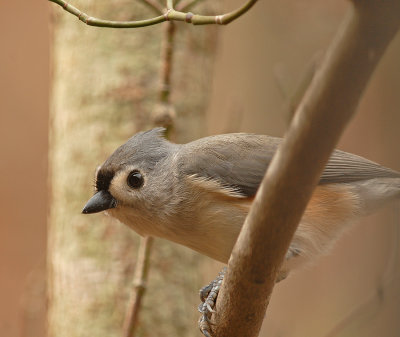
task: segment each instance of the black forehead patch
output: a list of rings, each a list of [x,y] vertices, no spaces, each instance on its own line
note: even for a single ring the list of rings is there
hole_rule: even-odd
[[[114,176],[114,171],[110,170],[102,169],[100,169],[97,174],[96,181],[96,190],[99,191],[108,191],[110,184]]]

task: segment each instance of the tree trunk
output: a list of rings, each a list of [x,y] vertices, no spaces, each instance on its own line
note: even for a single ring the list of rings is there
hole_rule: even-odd
[[[52,202],[50,207],[48,260],[49,300],[49,337],[120,336],[134,270],[139,238],[133,231],[102,214],[89,216],[80,214],[82,207],[93,191],[93,179],[95,170],[113,150],[136,132],[151,125],[152,111],[158,98],[160,48],[162,34],[160,25],[138,29],[105,29],[86,26],[58,8],[54,8],[53,86],[51,107],[50,174]],[[138,330],[140,336],[195,336],[198,332],[193,328],[198,316],[193,304],[197,302],[196,293],[201,284],[197,270],[202,257],[184,248],[161,240],[155,240],[150,279]],[[213,59],[210,55],[215,46],[215,27],[192,27],[177,24],[178,29],[172,99],[177,113],[176,140],[184,141],[204,135],[204,112],[208,99],[210,78],[203,74],[211,73]],[[122,20],[151,17],[152,12],[138,3],[120,0],[112,1],[75,1],[75,6],[96,17]]]

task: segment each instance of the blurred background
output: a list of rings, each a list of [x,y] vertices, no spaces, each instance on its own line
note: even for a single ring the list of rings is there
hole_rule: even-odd
[[[0,208],[0,336],[44,336],[46,291],[45,287],[46,243],[46,227],[48,203],[48,134],[49,116],[48,112],[49,100],[49,29],[48,4],[44,2],[0,0],[0,40],[1,44],[0,65]]]
[[[121,336],[121,328],[134,269],[139,239],[137,235],[120,224],[102,215],[87,217],[79,214],[84,202],[91,195],[94,170],[112,150],[135,132],[151,126],[157,106],[161,50],[163,31],[161,25],[135,30],[117,30],[88,27],[53,3],[0,0],[0,154],[0,336],[70,336]],[[240,131],[282,136],[287,126],[290,97],[306,74],[311,62],[326,49],[349,8],[346,1],[297,1],[287,2],[260,2],[246,15],[226,27],[196,27],[177,23],[171,102],[176,113],[174,140],[184,142],[211,134]],[[330,255],[321,259],[313,266],[298,272],[276,286],[260,336],[294,337],[309,336],[400,336],[399,232],[400,210],[398,202],[365,219],[339,241]],[[152,255],[149,285],[141,314],[138,336],[200,336],[197,327],[198,289],[215,277],[222,265],[188,250],[156,239]],[[342,138],[338,148],[358,154],[400,171],[400,36],[396,36],[377,69],[359,107],[359,111]],[[111,3],[91,0],[76,0],[73,4],[91,15],[120,20],[129,20],[152,16],[152,12],[139,1],[115,0]],[[232,0],[217,4],[204,2],[192,12],[213,13],[230,10],[240,5],[242,1]]]

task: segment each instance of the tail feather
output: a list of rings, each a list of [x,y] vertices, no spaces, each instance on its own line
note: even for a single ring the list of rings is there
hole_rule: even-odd
[[[391,201],[395,200],[400,198],[400,178],[378,178],[374,179],[366,180],[360,182],[352,183],[354,187],[357,194],[359,195],[362,202],[362,212],[365,214],[369,214],[373,212]]]

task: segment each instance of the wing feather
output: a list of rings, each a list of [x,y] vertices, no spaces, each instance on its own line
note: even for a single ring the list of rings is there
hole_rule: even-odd
[[[240,133],[206,137],[184,145],[179,149],[178,172],[187,175],[193,175],[216,181],[223,186],[235,191],[246,197],[251,197],[255,195],[267,168],[282,139],[268,136]],[[320,184],[333,183],[344,183],[381,177],[400,177],[400,173],[356,155],[337,150],[335,149],[320,179]]]

